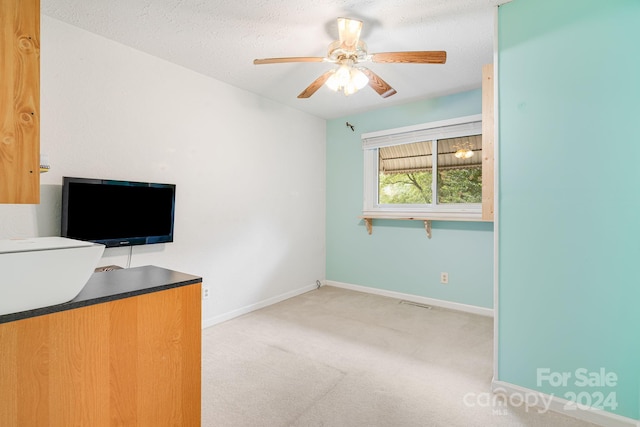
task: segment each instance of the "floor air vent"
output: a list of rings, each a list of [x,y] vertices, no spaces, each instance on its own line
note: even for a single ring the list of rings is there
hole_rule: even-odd
[[[402,300],[398,303],[400,304],[404,304],[418,307],[426,309],[432,309],[432,307],[428,305],[414,302],[405,300]]]

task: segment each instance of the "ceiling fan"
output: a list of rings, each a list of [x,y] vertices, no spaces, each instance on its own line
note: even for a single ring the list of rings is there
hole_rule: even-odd
[[[326,57],[289,57],[256,59],[252,62],[257,65],[266,64],[301,62],[325,62],[338,64],[337,68],[328,71],[315,80],[303,91],[299,94],[297,98],[308,98],[312,95],[324,84],[334,91],[342,91],[346,95],[352,94],[368,85],[384,98],[394,95],[397,91],[375,73],[367,68],[360,66],[360,62],[387,63],[442,64],[446,63],[446,51],[420,51],[392,52],[368,54],[366,44],[360,38],[363,22],[359,20],[344,18],[338,18],[339,39],[331,43],[328,48],[328,53]]]

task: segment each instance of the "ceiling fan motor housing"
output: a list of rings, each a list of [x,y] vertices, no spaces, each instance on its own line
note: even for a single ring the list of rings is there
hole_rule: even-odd
[[[329,45],[328,50],[327,59],[332,60],[330,61],[338,62],[342,59],[346,58],[351,59],[355,62],[362,61],[367,59],[367,46],[365,42],[360,40],[356,45],[354,50],[352,49],[350,50],[346,48],[341,41],[338,40],[333,42]]]

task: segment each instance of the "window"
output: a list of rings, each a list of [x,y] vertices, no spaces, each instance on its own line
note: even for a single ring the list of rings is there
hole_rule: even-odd
[[[434,218],[477,219],[482,215],[482,137],[481,116],[479,115],[362,135],[365,165],[364,215],[395,217],[407,217],[426,216]]]

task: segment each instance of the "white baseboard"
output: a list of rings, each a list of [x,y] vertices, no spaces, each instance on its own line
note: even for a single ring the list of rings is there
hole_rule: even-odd
[[[331,286],[362,292],[384,296],[413,302],[423,304],[436,306],[444,308],[456,310],[484,316],[493,317],[494,313],[493,309],[448,301],[419,296],[381,289],[345,283],[333,281],[325,281],[324,284]]]
[[[254,304],[251,304],[229,312],[202,320],[202,325],[203,329],[251,312],[277,303],[313,290],[317,289],[317,284],[313,284],[283,294],[272,297]]]
[[[611,427],[636,427],[640,426],[640,422],[636,420],[611,413],[603,410],[575,405],[571,402],[565,399],[502,381],[492,380],[492,392],[499,394],[503,394],[508,398],[515,397],[520,402],[528,396],[539,397],[538,401],[548,402],[548,409],[561,414],[585,421],[604,426]]]

